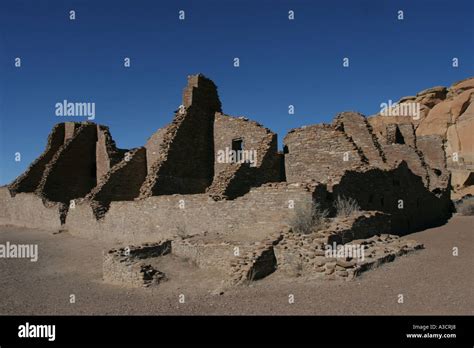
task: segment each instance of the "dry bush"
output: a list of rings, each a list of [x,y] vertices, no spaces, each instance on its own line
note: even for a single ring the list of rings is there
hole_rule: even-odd
[[[321,209],[320,204],[314,202],[310,205],[297,205],[295,208],[295,213],[294,217],[290,220],[290,225],[293,231],[300,234],[308,234],[325,228],[327,221],[328,211]]]
[[[456,212],[462,215],[470,216],[474,215],[474,196],[470,196],[463,199],[456,203]]]
[[[360,211],[360,207],[355,199],[351,198],[347,198],[344,196],[338,196],[335,202],[334,203],[334,207],[336,208],[337,212],[337,217],[347,217],[358,214]]]

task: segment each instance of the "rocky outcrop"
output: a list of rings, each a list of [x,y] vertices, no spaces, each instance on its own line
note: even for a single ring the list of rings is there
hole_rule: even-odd
[[[372,116],[368,119],[378,137],[382,139],[388,139],[388,128],[413,126],[416,132],[416,147],[420,150],[425,161],[436,173],[429,175],[432,181],[436,182],[449,180],[448,176],[451,175],[451,184],[455,194],[467,189],[471,184],[468,179],[474,171],[474,143],[472,135],[474,131],[474,77],[454,83],[451,87],[434,87],[420,92],[414,97],[404,97],[397,103],[419,103],[421,111],[420,117],[416,118],[408,116],[384,116],[380,114]],[[438,150],[441,146],[443,150],[442,157]]]

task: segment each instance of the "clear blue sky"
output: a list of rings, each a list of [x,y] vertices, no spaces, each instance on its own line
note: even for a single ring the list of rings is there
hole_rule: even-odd
[[[181,101],[181,94],[188,74],[203,73],[218,85],[224,112],[233,115],[243,115],[258,121],[279,134],[280,142],[289,129],[304,125],[330,121],[336,113],[346,110],[356,110],[368,115],[378,112],[380,103],[438,85],[449,85],[453,82],[474,75],[474,30],[473,26],[474,0],[327,0],[272,0],[212,0],[168,1],[148,0],[120,1],[88,0],[78,1],[0,0],[0,156],[1,162],[0,185],[13,181],[44,149],[47,136],[55,123],[80,119],[55,117],[55,104],[63,100],[96,103],[96,122],[108,125],[119,147],[126,148],[141,146],[154,131],[168,123]],[[131,68],[123,68],[123,57],[131,57]],[[350,57],[350,68],[342,68],[342,57]],[[460,67],[451,68],[452,57],[459,57]],[[179,9],[186,11],[186,21],[178,21]],[[15,57],[22,57],[22,68],[14,68]],[[404,10],[405,20],[397,21],[397,10]],[[240,57],[241,67],[233,68],[233,57]],[[295,10],[295,21],[288,21],[288,10]],[[76,21],[69,21],[70,9],[76,10]],[[295,105],[295,115],[288,115],[288,104]],[[22,154],[22,162],[14,162],[15,151]]]

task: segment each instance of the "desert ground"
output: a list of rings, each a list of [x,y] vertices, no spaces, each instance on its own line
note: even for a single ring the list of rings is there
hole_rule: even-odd
[[[188,262],[175,260],[172,256],[164,257],[159,266],[169,276],[169,280],[155,287],[147,288],[129,288],[102,283],[102,250],[111,247],[97,241],[78,238],[65,232],[57,234],[48,231],[6,226],[0,226],[0,243],[38,244],[39,256],[37,263],[26,259],[0,259],[0,315],[33,315],[48,314],[71,315],[103,314],[108,315],[266,315],[370,315],[472,315],[474,310],[474,216],[454,216],[446,225],[411,234],[402,238],[415,239],[425,245],[425,249],[398,258],[393,262],[369,271],[352,281],[306,281],[301,278],[288,278],[276,272],[268,277],[258,281],[228,289],[221,293],[212,290],[219,287],[222,275],[205,273]],[[459,247],[459,256],[453,256],[453,247]],[[398,303],[399,294],[403,294],[403,303]],[[71,295],[75,295],[75,303],[70,303]],[[293,303],[289,303],[290,297],[295,299]]]

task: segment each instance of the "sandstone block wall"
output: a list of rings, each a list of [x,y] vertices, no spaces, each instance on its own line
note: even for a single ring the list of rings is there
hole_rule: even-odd
[[[430,189],[432,190],[449,186],[450,178],[450,173],[447,168],[445,150],[444,151],[445,144],[441,136],[434,135],[427,136],[421,136],[416,138],[416,146],[419,150],[424,161],[428,167],[428,171],[430,182]]]
[[[420,230],[445,223],[451,215],[452,207],[448,189],[431,192],[424,184],[421,178],[413,173],[405,162],[401,162],[397,168],[392,170],[371,169],[364,172],[348,171],[341,179],[339,183],[330,188],[334,197],[340,196],[351,197],[355,199],[363,210],[376,210],[391,214],[391,233],[402,234]]]
[[[147,244],[143,246],[130,246],[126,248],[116,249],[110,250],[103,255],[103,280],[108,283],[133,286],[143,286],[145,287],[158,284],[166,279],[166,275],[145,262],[141,261],[143,259],[162,256],[171,252],[171,241],[158,242],[160,243]]]
[[[96,184],[96,158],[95,154],[97,137],[96,126],[93,124],[83,124],[72,138],[68,139],[65,144],[61,146],[49,163],[47,164],[41,181],[36,191],[40,195],[51,201],[60,202],[68,202],[72,199],[79,197],[84,197]]]
[[[127,150],[123,149],[118,149],[110,133],[109,128],[101,125],[97,125],[97,132],[96,155],[96,162],[97,172],[96,177],[98,181],[116,164],[122,159],[124,155]]]
[[[161,128],[156,131],[147,141],[145,145],[146,151],[147,173],[151,173],[151,169],[153,164],[157,161],[159,157],[161,144],[163,143],[164,137],[167,128]]]
[[[95,186],[98,177],[102,176],[116,163],[121,159],[125,150],[117,149],[107,127],[87,122],[81,123],[68,122],[56,124],[49,136],[47,146],[42,155],[37,158],[27,170],[8,186],[12,195],[21,192],[34,192],[43,198],[51,202],[57,202],[68,203],[71,199],[83,197]]]
[[[425,186],[429,187],[430,181],[428,170],[419,152],[415,149],[409,146],[402,144],[391,144],[389,145],[384,145],[383,148],[384,152],[386,155],[387,161],[392,167],[395,166],[402,161],[405,161],[410,169],[413,173],[421,178]]]
[[[57,230],[61,229],[61,217],[60,210],[61,206],[59,203],[43,202],[43,199],[32,193],[19,193],[12,197],[7,187],[0,187],[0,225],[12,225],[36,229]]]
[[[87,199],[103,202],[132,200],[137,197],[138,197],[140,188],[144,181],[147,173],[146,168],[146,149],[142,147],[140,148],[134,149],[125,154],[124,159],[112,167],[102,178],[97,186],[88,194]]]
[[[277,152],[277,138],[276,134],[259,124],[244,117],[233,117],[216,112],[214,126],[214,146],[215,158],[214,171],[216,176],[226,167],[226,163],[219,163],[217,160],[217,154],[219,150],[225,151],[226,148],[232,149],[232,140],[240,138],[243,142],[243,149],[248,151],[255,150],[257,154],[257,167],[266,169],[269,171],[260,173],[267,176],[274,181],[280,181],[279,169],[274,163]]]
[[[285,156],[285,166],[286,178],[288,182],[303,182],[312,180],[325,183],[331,180],[331,178],[341,176],[345,170],[358,168],[367,164],[367,160],[361,151],[349,137],[341,130],[336,129],[331,125],[315,125],[291,130],[285,138],[284,143],[287,150]],[[343,160],[347,157],[347,161]]]
[[[80,124],[75,122],[66,122],[64,123],[65,131],[64,138],[63,143],[64,143],[69,139],[73,137],[80,126]]]
[[[153,195],[183,193],[191,194],[204,192],[207,187],[211,184],[214,173],[213,125],[215,112],[222,111],[217,93],[217,89],[213,82],[202,75],[196,75],[188,77],[188,86],[184,89],[183,102],[184,107],[177,112],[172,123],[167,126],[163,134],[163,140],[160,146],[156,162],[152,164],[146,179],[141,189],[141,198],[148,197]]]
[[[257,123],[242,117],[237,118],[226,115],[220,113],[216,113],[214,125],[214,146],[215,158],[213,183],[208,189],[209,194],[217,199],[226,198],[234,198],[242,195],[249,191],[250,187],[259,185],[269,182],[277,182],[282,181],[281,164],[281,158],[277,150],[277,136],[273,132]],[[251,152],[255,154],[255,161],[254,165],[239,163],[219,163],[219,151],[232,151],[232,140],[241,140],[243,145],[243,151]]]
[[[12,194],[15,194],[21,192],[34,192],[39,185],[47,164],[50,162],[55,154],[63,144],[65,135],[65,123],[61,123],[54,126],[48,138],[48,139],[45,151],[29,166],[27,170],[10,184],[9,188]]]
[[[344,280],[351,280],[362,273],[370,269],[375,268],[385,263],[393,261],[397,257],[423,248],[423,245],[412,240],[400,239],[398,236],[386,234],[377,234],[367,239],[350,241],[346,246],[363,248],[364,257],[334,257],[334,255],[326,254],[326,249],[327,245],[319,239],[317,235],[298,235],[290,231],[283,232],[283,240],[274,247],[275,254],[279,271],[289,276],[298,277],[302,277],[305,279]]]
[[[378,141],[366,119],[362,114],[355,112],[344,112],[337,115],[334,121],[334,125],[348,136],[356,145],[360,149],[364,156],[371,165],[379,167],[383,167],[385,163],[385,159],[384,154]]]
[[[378,211],[366,211],[347,217],[339,217],[335,218],[335,222],[326,230],[320,231],[316,233],[316,237],[323,238],[326,244],[345,244],[355,240],[369,238],[379,234],[388,234],[392,232],[391,217],[389,214],[382,213]]]
[[[269,233],[273,233],[282,226],[287,225],[295,210],[290,208],[290,199],[294,205],[311,203],[318,189],[297,184],[282,184],[270,184],[251,189],[249,193],[234,200],[213,201],[207,194],[183,195],[168,195],[152,197],[143,200],[111,202],[109,210],[102,219],[97,220],[88,201],[78,202],[74,209],[70,209],[66,221],[65,228],[73,234],[93,238],[130,243],[152,242],[182,234],[187,235],[193,235],[202,233],[206,230],[210,233],[225,233],[229,235],[229,240],[261,240]]]

